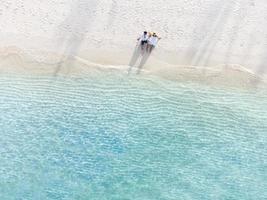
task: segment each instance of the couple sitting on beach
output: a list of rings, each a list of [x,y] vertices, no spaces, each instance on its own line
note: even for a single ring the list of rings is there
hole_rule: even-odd
[[[145,32],[137,39],[139,41],[141,45],[141,49],[144,50],[146,44],[146,48],[147,52],[151,53],[153,49],[154,49],[158,42],[161,38],[156,35],[158,34],[154,33],[148,33],[147,31],[143,31]]]

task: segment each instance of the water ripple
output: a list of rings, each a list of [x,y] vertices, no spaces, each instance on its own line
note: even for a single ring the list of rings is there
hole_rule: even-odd
[[[201,85],[180,83],[156,79],[152,77],[128,77],[111,73],[107,75],[96,74],[91,77],[44,77],[10,76],[0,77],[0,131],[1,135],[0,144],[0,187],[0,199],[119,199],[174,199],[262,199],[266,198],[267,134],[267,93],[262,92],[230,90]]]

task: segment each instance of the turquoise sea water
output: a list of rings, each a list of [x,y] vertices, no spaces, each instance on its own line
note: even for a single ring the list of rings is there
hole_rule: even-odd
[[[0,76],[0,199],[33,200],[39,199],[72,200],[77,199],[81,200],[130,199],[139,200],[166,199],[227,199],[258,200],[267,199],[267,93],[259,91],[255,92],[235,89],[222,89],[191,83],[178,83],[151,77],[119,75],[115,73],[99,74],[78,78],[56,77]]]

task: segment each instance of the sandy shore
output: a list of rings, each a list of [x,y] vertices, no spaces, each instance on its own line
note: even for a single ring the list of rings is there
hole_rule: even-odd
[[[176,1],[166,0],[148,1],[137,0],[133,1],[127,0],[104,0],[100,1],[92,0],[50,0],[41,2],[36,0],[4,0],[0,6],[0,72],[52,74],[65,74],[69,73],[78,74],[89,73],[93,67],[104,69],[119,69],[126,72],[135,73],[139,70],[143,74],[158,75],[165,78],[184,81],[199,80],[212,84],[238,85],[244,87],[248,85],[262,83],[266,78],[267,49],[266,36],[267,28],[258,24],[267,24],[267,5],[265,0],[252,1],[234,0],[182,0]],[[140,64],[142,55],[135,59],[134,51],[136,46],[136,39],[143,30],[156,31],[162,38],[154,52]]]
[[[44,76],[85,76],[96,72],[115,71],[118,73],[123,73],[126,75],[148,75],[157,76],[165,79],[182,82],[192,81],[212,85],[243,88],[266,88],[266,80],[258,76],[240,65],[221,65],[209,67],[207,66],[191,66],[175,65],[159,59],[152,54],[147,57],[143,56],[139,51],[138,58],[133,51],[131,55],[130,52],[97,50],[91,51],[90,50],[81,52],[74,56],[70,56],[43,51],[35,51],[34,55],[15,47],[9,47],[1,50],[0,53],[0,70],[1,74],[22,74]]]

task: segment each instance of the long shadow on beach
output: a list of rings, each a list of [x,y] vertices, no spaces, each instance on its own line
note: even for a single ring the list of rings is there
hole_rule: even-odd
[[[72,4],[72,9],[70,13],[67,17],[61,24],[58,29],[56,34],[61,36],[61,39],[57,41],[57,45],[58,51],[62,51],[61,53],[62,55],[58,63],[54,72],[55,77],[62,69],[66,64],[68,67],[73,66],[75,58],[79,51],[85,39],[86,35],[92,26],[92,22],[94,17],[94,11],[97,6],[97,0],[92,0],[87,2],[80,0],[74,0]],[[69,67],[67,70],[70,71]]]
[[[135,73],[140,74],[141,71],[143,67],[146,63],[150,55],[151,54],[146,51],[146,47],[145,46],[143,50],[140,45],[138,45],[136,46],[130,61],[129,64],[128,74],[130,74],[133,68],[137,63],[140,57],[141,57],[140,63],[136,66],[137,68],[137,72]]]
[[[149,52],[145,51],[139,65],[137,70],[137,74],[141,74],[140,73],[142,70],[144,66],[149,58],[151,54],[151,52]]]
[[[231,14],[234,5],[230,3],[227,3],[223,1],[215,1],[213,6],[218,8],[217,10],[211,9],[209,11],[204,18],[202,23],[198,24],[195,28],[191,43],[189,47],[185,56],[188,61],[189,59],[189,65],[195,66],[200,65],[204,66],[208,65],[214,49],[218,41],[219,36],[223,31],[229,19],[229,15]],[[210,25],[209,22],[210,16],[213,16],[214,20]],[[197,38],[201,35],[203,35],[203,40],[198,40]],[[205,34],[202,33],[205,32]]]
[[[134,50],[133,54],[129,63],[129,67],[130,66],[128,70],[129,74],[136,63],[138,59],[142,54],[142,50],[140,45],[136,45],[135,49]]]

